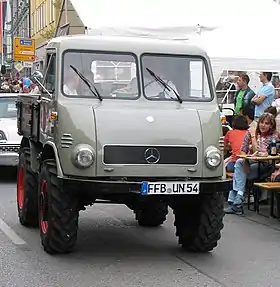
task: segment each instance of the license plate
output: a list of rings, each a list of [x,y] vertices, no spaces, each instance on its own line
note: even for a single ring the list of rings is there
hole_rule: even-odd
[[[200,191],[199,186],[199,182],[143,182],[142,185],[141,195],[170,195],[174,194],[179,195],[198,195]]]

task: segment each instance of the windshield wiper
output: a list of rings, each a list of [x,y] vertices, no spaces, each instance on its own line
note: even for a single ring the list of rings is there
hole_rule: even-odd
[[[76,68],[72,65],[69,66],[74,70],[74,71],[80,78],[88,87],[95,97],[96,97],[101,101],[103,100],[99,92],[96,88],[94,84],[88,79]]]
[[[171,89],[176,96],[178,101],[179,101],[182,105],[183,101],[175,89],[173,88],[167,83],[157,75],[151,70],[148,68],[146,68],[146,69],[151,76],[167,90],[168,90],[170,93]]]

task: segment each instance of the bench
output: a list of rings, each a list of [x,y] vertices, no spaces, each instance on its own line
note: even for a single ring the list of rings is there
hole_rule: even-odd
[[[272,192],[280,192],[280,182],[257,182],[259,183],[254,183],[254,187],[257,187],[261,189],[265,189],[271,192],[270,212],[270,216],[275,218],[274,211],[273,212],[274,206],[274,193]],[[255,192],[255,198],[256,210],[259,214],[259,199],[258,192]],[[276,212],[279,212],[279,208],[278,211]]]
[[[259,183],[254,183],[254,186],[256,186],[260,188],[271,190],[279,190],[280,192],[280,182],[261,182]]]

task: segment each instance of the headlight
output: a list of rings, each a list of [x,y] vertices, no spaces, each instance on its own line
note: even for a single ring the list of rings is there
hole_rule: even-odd
[[[0,141],[3,140],[7,140],[7,138],[5,134],[1,129],[0,132]]]
[[[74,164],[75,165],[79,168],[86,168],[90,167],[93,163],[95,158],[94,156],[94,152],[92,147],[88,145],[83,145],[83,144],[75,147],[75,148],[73,151],[73,155],[72,160]]]
[[[218,167],[221,164],[222,160],[222,156],[220,151],[215,147],[210,147],[206,150],[205,159],[206,164],[209,169],[214,169]]]

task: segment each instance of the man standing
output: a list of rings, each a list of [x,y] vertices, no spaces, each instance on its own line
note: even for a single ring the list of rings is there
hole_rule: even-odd
[[[235,114],[241,114],[241,112],[245,107],[249,107],[250,108],[254,111],[254,106],[251,102],[252,99],[255,95],[254,91],[248,86],[250,80],[248,75],[244,73],[238,77],[237,83],[238,87],[239,88],[234,97]]]
[[[271,81],[272,77],[272,73],[270,72],[264,72],[260,73],[260,81],[262,85],[257,94],[253,97],[252,101],[255,105],[255,118],[256,120],[263,114],[265,109],[270,106],[271,106],[274,99],[274,87]]]

